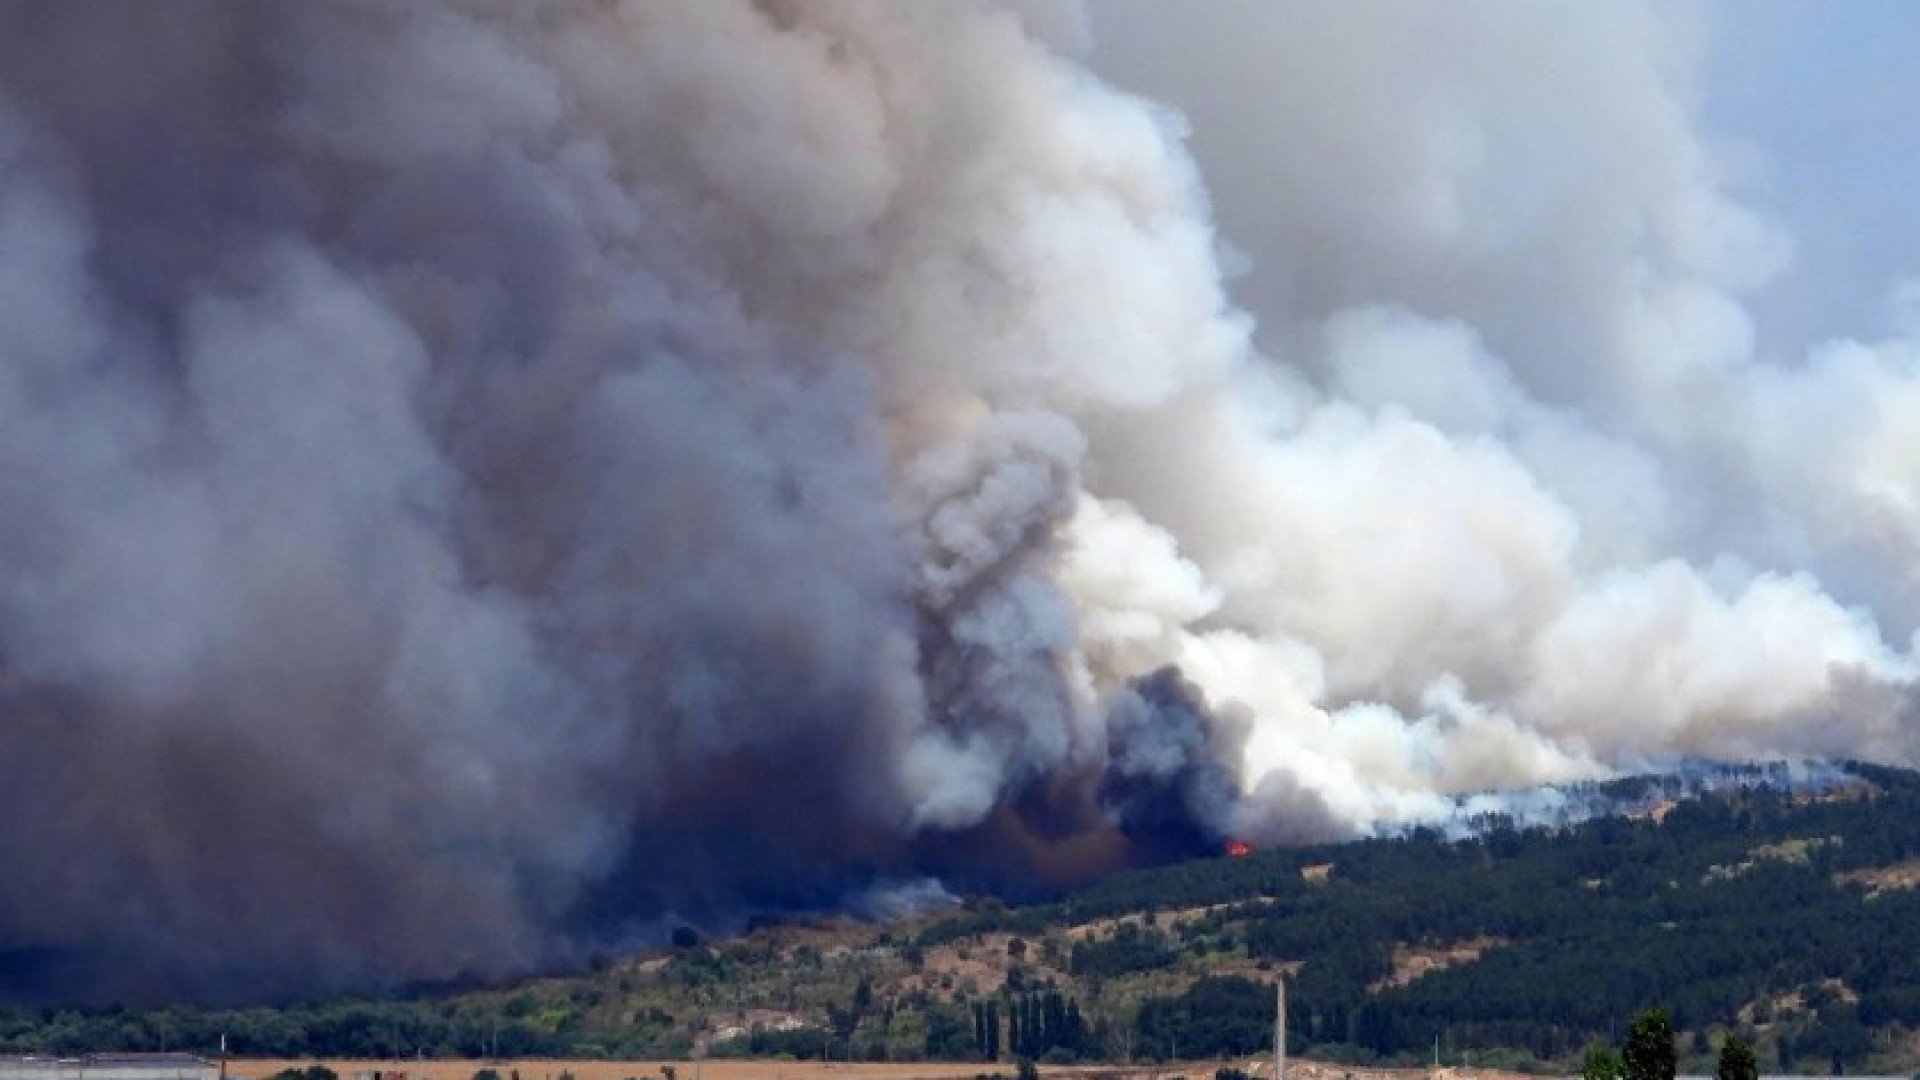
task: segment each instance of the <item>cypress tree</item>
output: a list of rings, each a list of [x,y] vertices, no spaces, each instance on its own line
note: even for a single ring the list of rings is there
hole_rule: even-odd
[[[1665,1009],[1653,1008],[1642,1013],[1631,1025],[1622,1053],[1625,1080],[1674,1080],[1677,1069],[1677,1058],[1671,1021]]]

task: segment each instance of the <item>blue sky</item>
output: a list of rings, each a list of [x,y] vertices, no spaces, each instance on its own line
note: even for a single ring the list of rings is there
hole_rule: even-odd
[[[1709,10],[1711,42],[1703,103],[1706,125],[1751,145],[1757,158],[1736,189],[1751,204],[1785,225],[1796,241],[1796,260],[1754,303],[1765,343],[1779,347],[1835,335],[1871,335],[1885,328],[1892,284],[1920,273],[1920,217],[1915,202],[1920,176],[1920,5],[1892,0],[1855,0],[1845,3],[1781,0],[1759,3],[1719,0]]]

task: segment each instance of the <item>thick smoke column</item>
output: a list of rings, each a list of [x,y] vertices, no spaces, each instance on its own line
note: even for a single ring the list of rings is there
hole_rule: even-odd
[[[1388,192],[1388,216],[1321,214],[1311,154],[1272,193],[1313,220],[1270,317],[1296,352],[1264,357],[1225,294],[1205,195],[1172,113],[1102,84],[1076,59],[1087,31],[1074,8],[1055,4],[284,0],[271,4],[0,3],[0,592],[0,968],[18,993],[113,995],[298,989],[530,964],[677,919],[838,900],[929,876],[999,886],[1067,879],[1229,832],[1282,841],[1445,817],[1454,792],[1593,777],[1686,755],[1916,757],[1912,656],[1882,636],[1914,629],[1920,376],[1911,343],[1836,345],[1803,364],[1767,366],[1745,352],[1738,293],[1768,234],[1716,190],[1664,66],[1619,75],[1655,118],[1600,175]],[[1512,189],[1541,193],[1546,220],[1611,208],[1623,232],[1505,248],[1479,230]],[[1533,273],[1443,281],[1468,255],[1501,267],[1514,254],[1563,257],[1550,303],[1499,300]],[[1462,100],[1457,155],[1494,177],[1511,148]],[[1391,275],[1355,255],[1406,214]],[[1401,133],[1363,111],[1329,121],[1362,142]]]

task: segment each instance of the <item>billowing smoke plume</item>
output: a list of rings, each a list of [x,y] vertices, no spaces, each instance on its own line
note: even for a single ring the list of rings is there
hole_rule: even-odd
[[[1674,763],[1660,773],[1608,780],[1549,783],[1516,790],[1454,794],[1450,812],[1392,826],[1390,832],[1403,836],[1424,832],[1455,840],[1487,836],[1500,829],[1563,828],[1601,817],[1660,817],[1681,802],[1706,796],[1765,791],[1801,798],[1829,796],[1852,788],[1856,792],[1872,784],[1851,768],[1836,763],[1777,760],[1760,763],[1738,763],[1691,760]]]
[[[0,968],[16,991],[56,995],[281,990],[527,965],[662,924],[899,891],[1061,881],[1234,833],[1265,841],[1326,837],[1447,816],[1456,792],[1600,776],[1681,757],[1917,756],[1910,635],[1920,614],[1920,353],[1910,341],[1837,343],[1800,362],[1761,362],[1739,298],[1783,258],[1783,242],[1724,195],[1681,98],[1688,58],[1650,9],[1273,8],[1276,81],[1239,118],[1287,134],[1252,231],[1262,331],[1228,301],[1205,194],[1174,115],[1089,74],[1081,13],[1060,4],[769,0],[282,0],[265,4],[0,1],[0,676]]]

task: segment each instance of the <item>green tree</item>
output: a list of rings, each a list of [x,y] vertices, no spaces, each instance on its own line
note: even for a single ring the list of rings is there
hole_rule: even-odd
[[[1631,1025],[1623,1049],[1624,1080],[1674,1080],[1677,1069],[1677,1057],[1671,1020],[1665,1009],[1651,1008],[1640,1014]]]
[[[1758,1080],[1757,1058],[1752,1048],[1736,1036],[1729,1034],[1722,1043],[1715,1073],[1716,1080]]]
[[[985,1037],[978,1032],[979,1021],[976,1016],[974,1028],[970,1029],[965,1014],[956,1006],[943,1002],[936,1002],[929,1005],[925,1015],[925,1029],[923,1053],[927,1059],[936,1061],[955,1060],[979,1056]]]
[[[1624,1076],[1624,1066],[1620,1056],[1609,1047],[1601,1043],[1596,1043],[1589,1047],[1579,1074],[1582,1080],[1621,1080]]]

